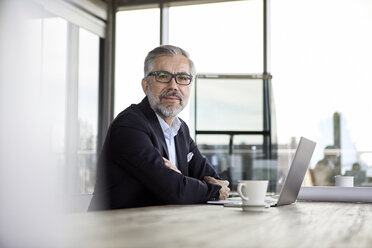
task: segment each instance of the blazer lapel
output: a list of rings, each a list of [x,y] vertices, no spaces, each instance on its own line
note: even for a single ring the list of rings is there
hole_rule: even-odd
[[[186,141],[185,141],[183,133],[182,128],[180,128],[177,135],[175,137],[176,152],[177,156],[178,168],[182,173],[183,175],[188,176],[188,171],[187,154]]]
[[[141,110],[144,114],[147,119],[148,119],[151,126],[155,133],[162,147],[167,159],[169,158],[169,155],[166,143],[165,144],[165,139],[164,134],[155,113],[151,108],[149,104],[148,99],[146,96],[139,105],[139,106]]]

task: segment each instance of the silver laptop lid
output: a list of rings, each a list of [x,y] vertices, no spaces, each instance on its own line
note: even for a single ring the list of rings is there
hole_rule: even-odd
[[[290,204],[296,201],[299,192],[305,175],[309,165],[313,153],[316,145],[316,143],[308,139],[301,137],[300,141],[295,154],[287,176],[284,184],[281,191],[277,204],[277,206],[285,205]]]

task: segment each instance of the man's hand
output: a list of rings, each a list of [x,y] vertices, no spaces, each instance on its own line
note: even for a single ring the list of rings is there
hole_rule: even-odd
[[[170,162],[170,161],[163,157],[164,163],[165,166],[181,174],[182,174],[180,170],[178,170],[178,168]]]
[[[221,189],[219,191],[220,194],[219,198],[220,200],[224,200],[227,199],[228,195],[230,191],[230,190],[229,186],[228,188],[229,182],[225,180],[219,180],[209,176],[205,176],[204,179],[206,182],[220,185],[221,187]]]

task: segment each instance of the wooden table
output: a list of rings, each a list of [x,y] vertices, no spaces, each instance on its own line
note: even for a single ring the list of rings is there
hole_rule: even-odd
[[[348,247],[372,247],[372,204],[308,202],[298,202],[288,206],[270,208],[257,212],[244,212],[238,208],[229,208],[221,206],[207,205],[192,205],[164,206],[119,210],[74,214],[70,215],[72,231],[67,239],[73,240],[73,247],[169,247],[173,248],[184,247],[310,247]]]

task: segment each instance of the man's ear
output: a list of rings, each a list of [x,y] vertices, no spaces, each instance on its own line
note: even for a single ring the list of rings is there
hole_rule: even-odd
[[[144,92],[147,97],[148,94],[148,88],[149,86],[147,81],[144,77],[142,80],[142,87]]]

